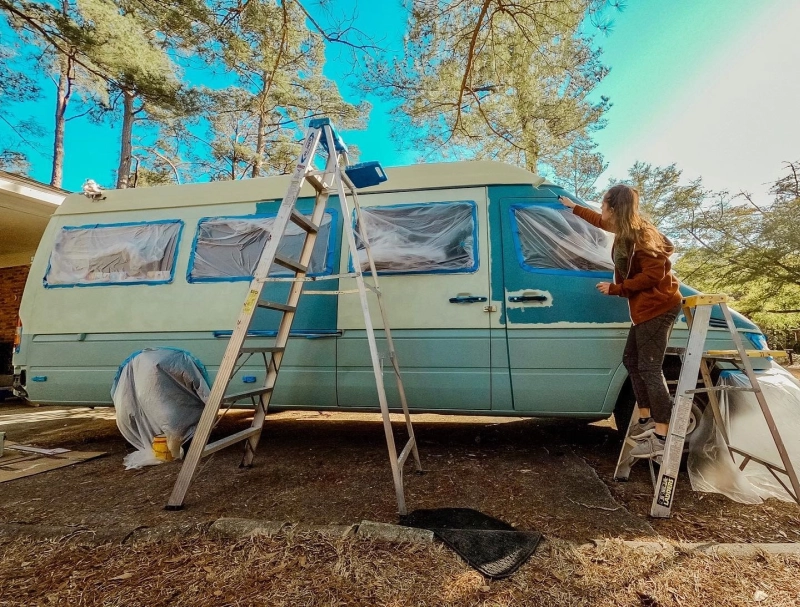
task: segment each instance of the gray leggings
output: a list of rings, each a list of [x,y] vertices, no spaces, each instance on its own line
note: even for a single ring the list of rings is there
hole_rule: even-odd
[[[629,333],[623,356],[623,363],[629,374],[639,408],[650,409],[652,418],[658,423],[669,423],[671,415],[672,401],[668,391],[662,368],[665,352],[673,324],[680,309],[680,305],[652,319],[631,327]]]

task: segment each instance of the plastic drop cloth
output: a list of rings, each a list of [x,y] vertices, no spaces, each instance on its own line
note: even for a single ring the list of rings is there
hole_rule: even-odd
[[[203,220],[199,225],[189,277],[191,281],[252,277],[264,248],[270,239],[275,217],[223,217]],[[332,217],[330,213],[325,213],[315,242],[310,265],[309,274],[320,274],[328,270],[327,256]],[[298,259],[300,254],[306,232],[294,224],[290,222],[277,252],[293,259]],[[270,271],[271,275],[287,274],[287,269],[274,265]]]
[[[173,264],[182,222],[176,221],[128,225],[88,226],[76,228],[66,227],[58,231],[45,278],[45,286],[129,283],[167,282],[171,280]]]
[[[475,247],[476,226],[474,217],[476,206],[467,201],[418,205],[411,204],[386,207],[361,208],[361,213],[376,269],[384,273],[429,272],[471,272],[477,269],[477,259]],[[369,271],[369,266],[365,250],[359,241],[357,245],[357,255],[362,271]]]
[[[723,437],[715,425],[711,408],[707,406],[691,443],[688,468],[692,488],[697,491],[720,493],[739,503],[757,504],[770,497],[785,501],[793,500],[766,467],[753,461],[749,462],[743,471],[738,470],[745,457],[737,454],[730,458]],[[723,393],[720,397],[720,409],[727,426],[731,445],[783,468],[781,460],[755,395],[749,392]],[[774,362],[772,368],[756,375],[795,470],[800,471],[800,383]],[[724,371],[720,377],[720,385],[749,387],[749,381],[744,373],[737,371]],[[787,476],[777,472],[782,481],[791,487]]]
[[[535,268],[592,271],[613,271],[611,252],[613,241],[613,235],[591,225],[568,210],[542,206],[529,206],[513,209],[524,265]]]
[[[121,366],[113,383],[111,393],[116,412],[117,426],[126,440],[138,450],[125,457],[123,463],[127,469],[159,464],[163,461],[156,458],[152,449],[153,437],[165,434],[168,446],[174,458],[179,458],[182,443],[193,435],[210,391],[207,374],[201,363],[184,350],[166,348],[144,349],[132,355]]]

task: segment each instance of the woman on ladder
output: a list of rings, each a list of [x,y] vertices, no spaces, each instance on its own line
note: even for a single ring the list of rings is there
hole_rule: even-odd
[[[639,418],[628,436],[638,442],[630,454],[634,458],[655,458],[663,455],[671,414],[672,402],[662,370],[663,361],[672,326],[681,308],[682,297],[678,290],[679,284],[671,270],[670,256],[674,250],[673,244],[639,213],[639,195],[634,188],[621,184],[612,187],[604,194],[600,214],[563,196],[558,200],[575,214],[594,226],[615,234],[612,256],[614,265],[614,283],[600,282],[595,287],[605,295],[625,297],[628,301],[632,323],[623,355],[623,363],[629,374],[639,409]],[[618,426],[627,420],[616,420]]]

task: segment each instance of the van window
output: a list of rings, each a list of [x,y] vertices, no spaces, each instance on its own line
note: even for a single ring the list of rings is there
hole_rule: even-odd
[[[44,280],[45,287],[62,287],[131,284],[164,284],[172,281],[176,254],[183,222],[179,220],[62,227],[56,236],[54,246]]]
[[[518,260],[521,266],[528,271],[557,271],[607,273],[614,270],[611,255],[613,235],[593,226],[560,205],[544,204],[534,205],[512,205],[510,209],[512,216],[513,233]]]
[[[472,200],[440,203],[410,204],[362,208],[362,215],[376,268],[382,274],[429,273],[468,273],[478,270],[477,231],[477,206]],[[356,251],[363,272],[369,270],[368,261],[363,246],[358,242]]]
[[[275,215],[249,215],[249,216],[204,218],[200,220],[193,245],[187,275],[188,282],[203,282],[251,280],[263,250],[269,239],[275,220]],[[330,242],[332,211],[324,213],[313,251],[308,276],[332,273],[333,267],[333,248]],[[293,259],[299,259],[306,232],[290,221],[278,252]],[[282,267],[273,265],[270,276],[292,276],[291,272]]]

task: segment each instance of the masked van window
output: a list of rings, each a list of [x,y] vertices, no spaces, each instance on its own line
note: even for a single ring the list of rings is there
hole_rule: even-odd
[[[172,282],[175,258],[183,222],[178,220],[164,221],[63,227],[57,234],[44,281],[45,287],[59,287],[134,284],[161,284]]]
[[[239,281],[251,279],[264,248],[270,239],[276,216],[250,216],[205,218],[200,220],[195,238],[187,276],[189,282]],[[323,217],[312,254],[308,276],[331,273],[333,264],[332,249],[329,245],[333,215],[327,211]],[[278,250],[280,254],[293,259],[299,259],[306,232],[290,221]],[[270,276],[289,276],[294,275],[285,268],[273,264]]]
[[[476,204],[471,201],[419,204],[405,204],[382,207],[362,208],[362,217],[370,243],[372,255],[378,271],[383,274],[434,273],[467,273],[476,271],[478,267]],[[357,245],[357,256],[363,272],[369,270],[368,261],[363,246],[359,241]]]
[[[519,261],[523,268],[534,271],[539,270],[559,270],[601,272],[607,273],[614,270],[611,258],[611,249],[613,242],[613,235],[592,226],[573,214],[570,210],[547,205],[514,205],[511,209],[514,227],[514,236]]]

